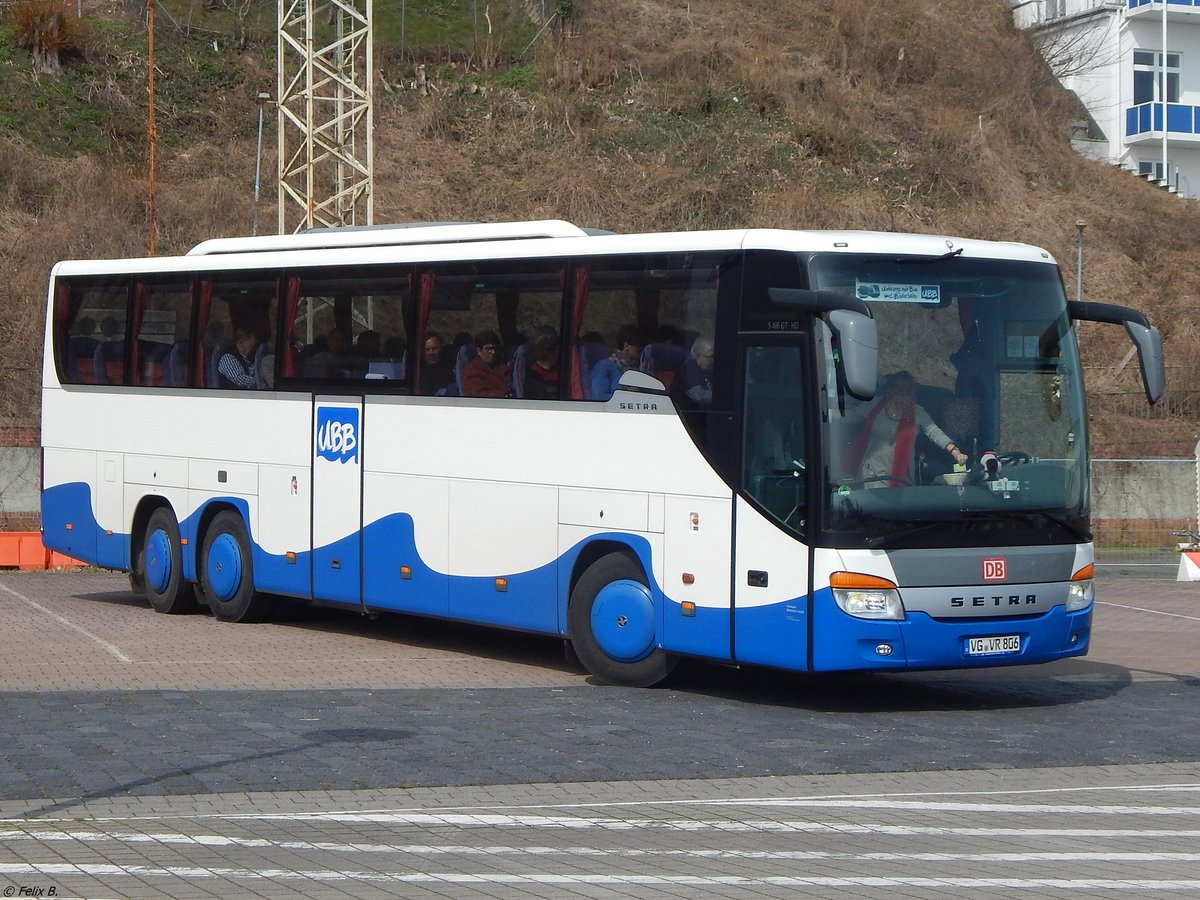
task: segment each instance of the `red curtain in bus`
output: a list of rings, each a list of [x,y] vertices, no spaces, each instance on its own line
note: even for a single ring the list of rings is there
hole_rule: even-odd
[[[207,384],[206,348],[203,337],[207,329],[213,294],[213,285],[210,279],[201,280],[197,303],[197,319],[194,361],[193,383],[197,383],[202,387],[217,387]]]
[[[291,378],[295,376],[296,368],[296,344],[294,336],[294,330],[300,295],[300,279],[296,277],[290,277],[285,280],[283,295],[285,307],[285,337],[283,349],[283,369],[282,374],[284,378]]]
[[[141,370],[139,349],[141,331],[148,294],[148,290],[145,284],[138,281],[135,286],[132,316],[132,344],[130,356],[132,376],[131,382],[136,385],[149,384],[152,380],[144,377]]]
[[[417,310],[416,349],[413,361],[413,370],[409,376],[410,392],[416,393],[415,386],[419,384],[422,363],[424,338],[427,329],[436,280],[432,273],[421,273]]]
[[[579,339],[582,327],[584,312],[586,308],[590,275],[589,270],[581,267],[574,271],[574,291],[572,309],[572,333],[573,337],[571,350],[570,395],[571,399],[580,400],[584,399],[579,351]]]
[[[61,282],[56,285],[54,316],[54,342],[61,381],[69,383],[83,383],[92,379],[83,377],[77,370],[79,363],[70,352],[70,331],[74,324],[79,310],[72,308],[70,285]],[[90,356],[87,361],[88,372],[90,372],[91,362]]]

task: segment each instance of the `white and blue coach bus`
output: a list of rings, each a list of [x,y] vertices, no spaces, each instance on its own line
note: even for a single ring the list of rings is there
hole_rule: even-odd
[[[443,618],[564,637],[598,679],[637,686],[659,683],[682,656],[803,671],[927,669],[1033,663],[1086,653],[1093,605],[1087,422],[1074,320],[1123,323],[1139,348],[1148,401],[1164,391],[1161,339],[1139,311],[1067,300],[1056,261],[1038,247],[918,235],[763,230],[617,235],[549,222],[369,227],[203,242],[184,257],[58,263],[51,277],[44,369],[42,519],[45,545],[98,566],[125,571],[159,612],[208,608],[220,621],[261,621],[280,603],[306,601]],[[475,375],[494,390],[473,390]]]

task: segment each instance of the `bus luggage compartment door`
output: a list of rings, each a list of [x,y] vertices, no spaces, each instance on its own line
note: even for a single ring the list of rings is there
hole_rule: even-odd
[[[312,594],[315,599],[357,604],[361,602],[362,427],[362,401],[356,398],[316,397],[313,420]]]

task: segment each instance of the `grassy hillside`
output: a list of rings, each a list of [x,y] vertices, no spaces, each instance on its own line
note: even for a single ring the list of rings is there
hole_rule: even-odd
[[[1187,455],[1194,445],[1200,335],[1189,314],[1200,291],[1200,217],[1195,203],[1167,196],[1134,177],[1075,156],[1065,140],[1072,109],[1025,36],[1012,29],[1007,0],[694,0],[576,0],[568,3],[443,1],[406,4],[403,47],[395,2],[377,20],[376,221],[557,218],[624,231],[742,226],[897,229],[1036,243],[1059,257],[1073,286],[1075,220],[1087,220],[1084,295],[1144,308],[1166,336],[1172,394],[1151,419],[1140,411],[1136,371],[1117,368],[1128,345],[1120,329],[1083,325],[1096,451],[1108,456]],[[0,371],[10,417],[33,414],[46,274],[55,258],[145,253],[145,33],[124,2],[86,2],[82,50],[65,60],[62,79],[35,78],[7,20],[0,20],[0,266],[8,311],[0,330],[9,367]],[[158,19],[158,252],[181,252],[204,238],[250,232],[258,91],[274,91],[273,3],[243,20],[199,0],[167,0],[181,31]],[[544,6],[572,11],[565,28],[551,28],[520,58],[540,26],[526,13]],[[406,88],[421,62],[438,89],[426,97]],[[274,197],[267,193],[259,212],[260,226],[274,223]],[[273,129],[269,128],[264,172],[274,171]],[[474,8],[488,11],[493,31],[471,17]]]

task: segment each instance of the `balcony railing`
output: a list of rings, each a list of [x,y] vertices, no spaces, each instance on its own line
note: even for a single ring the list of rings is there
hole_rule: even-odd
[[[1162,132],[1163,103],[1156,101],[1136,105],[1125,110],[1125,138],[1132,138],[1152,132]],[[1167,126],[1168,138],[1171,134],[1200,136],[1200,107],[1181,104],[1167,103]]]
[[[1162,4],[1162,0],[1128,0],[1128,10],[1135,11],[1141,8],[1153,6],[1161,9]],[[1172,7],[1191,7],[1200,10],[1200,0],[1167,0],[1169,9]]]

